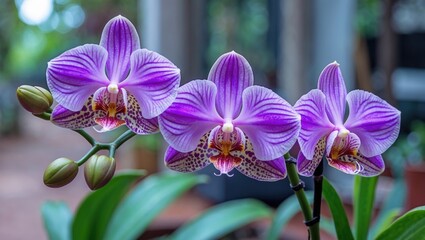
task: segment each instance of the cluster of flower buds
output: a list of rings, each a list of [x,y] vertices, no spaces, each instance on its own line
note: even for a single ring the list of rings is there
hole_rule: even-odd
[[[116,168],[115,158],[93,154],[85,165],[84,174],[86,182],[90,189],[95,190],[100,188],[107,184],[113,176]],[[51,107],[53,103],[53,99],[51,93],[47,90],[41,87],[37,86],[22,85],[17,90],[17,97],[21,105],[28,111],[35,115],[39,115],[51,111]],[[67,158],[61,157],[49,164],[44,173],[43,180],[45,185],[49,187],[56,188],[62,187],[72,182],[78,173],[79,165],[76,161],[71,160]]]
[[[86,182],[90,189],[95,190],[101,188],[109,182],[113,176],[116,168],[116,163],[114,158],[109,157],[102,155],[97,155],[95,154],[89,159],[85,165],[84,174]],[[49,164],[44,173],[43,180],[45,185],[49,187],[56,188],[62,187],[70,183],[77,175],[79,166],[76,162],[67,158],[59,158]]]

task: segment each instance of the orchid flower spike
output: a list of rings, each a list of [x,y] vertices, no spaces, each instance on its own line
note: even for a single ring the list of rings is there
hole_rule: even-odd
[[[300,135],[298,140],[301,150],[298,156],[298,170],[301,175],[311,176],[322,159],[324,155],[331,166],[347,174],[355,174],[363,176],[375,176],[381,174],[385,167],[381,154],[391,146],[398,136],[400,128],[400,111],[373,94],[362,90],[355,90],[348,93],[338,63],[334,62],[325,67],[318,80],[318,87],[300,98],[295,105],[295,109],[301,116],[301,128]],[[349,112],[348,119],[344,122],[346,102],[348,102]]]
[[[52,113],[52,122],[62,127],[73,129],[78,129],[98,125],[102,127],[101,132],[112,130],[124,124],[136,134],[149,134],[158,131],[157,116],[166,110],[175,99],[180,81],[180,70],[166,58],[154,52],[140,48],[139,38],[135,28],[129,20],[121,16],[117,16],[109,21],[103,30],[99,45],[93,44],[82,45],[65,52],[48,63],[47,74],[47,82],[54,98],[58,103]]]
[[[282,179],[287,175],[283,155],[295,144],[300,128],[300,117],[290,104],[269,89],[258,86],[253,86],[253,73],[251,67],[245,58],[234,52],[230,52],[221,56],[212,67],[207,80],[194,80],[180,87],[175,101],[159,118],[160,129],[165,139],[170,145],[165,154],[165,164],[171,169],[182,172],[191,172],[199,170],[212,163],[219,172],[215,175],[225,175],[232,176],[230,172],[235,168],[246,176],[263,181],[274,181]]]

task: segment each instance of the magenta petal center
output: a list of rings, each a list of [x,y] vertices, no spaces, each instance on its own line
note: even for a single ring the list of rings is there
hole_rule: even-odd
[[[229,174],[235,167],[239,166],[242,162],[242,158],[238,157],[241,151],[244,151],[245,142],[245,138],[241,132],[236,129],[233,130],[233,132],[228,132],[226,128],[224,128],[225,132],[220,128],[215,128],[210,134],[208,148],[219,154],[211,156],[210,159],[211,162],[220,173],[215,175],[219,176],[225,174],[228,176],[234,176]]]

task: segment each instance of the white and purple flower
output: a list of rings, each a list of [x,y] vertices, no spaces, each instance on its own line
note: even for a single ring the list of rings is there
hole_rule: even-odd
[[[263,181],[274,181],[282,179],[287,175],[283,155],[295,144],[300,128],[300,118],[291,105],[269,89],[258,86],[253,86],[253,71],[245,58],[234,52],[230,52],[221,56],[215,63],[211,69],[207,80],[194,80],[179,88],[177,96],[174,102],[164,113],[159,116],[159,124],[164,138],[171,146],[166,150],[165,163],[171,169],[182,172],[192,172],[200,169],[212,163],[220,171],[219,175],[224,174],[230,176],[230,172],[235,168],[246,176]]]
[[[298,141],[300,145],[301,150],[298,156],[298,170],[301,175],[311,176],[322,159],[324,154],[330,166],[349,174],[357,174],[363,176],[374,176],[382,173],[385,167],[381,154],[393,144],[399,134],[400,126],[400,112],[383,100],[371,93],[360,90],[355,90],[348,93],[338,63],[334,62],[325,67],[318,80],[318,89],[313,90],[301,97],[295,105],[295,109],[301,116],[301,129]],[[346,103],[348,101],[349,113],[348,117],[344,124],[344,118]]]
[[[135,28],[129,20],[121,16],[117,16],[109,21],[103,30],[99,45],[93,44],[88,44],[74,48],[63,53],[49,62],[47,72],[47,82],[54,98],[58,103],[52,114],[52,122],[60,126],[72,129],[80,129],[98,124],[103,128],[99,131],[108,131],[125,124],[129,129],[138,134],[148,134],[158,131],[157,116],[166,110],[175,99],[180,81],[180,70],[166,58],[154,52],[140,48],[139,38]]]

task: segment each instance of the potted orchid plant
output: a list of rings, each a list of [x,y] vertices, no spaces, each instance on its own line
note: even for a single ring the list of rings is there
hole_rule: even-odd
[[[336,235],[340,239],[367,239],[372,215],[374,194],[378,175],[382,173],[385,167],[382,155],[397,139],[400,126],[400,111],[373,94],[362,90],[347,91],[339,65],[335,61],[325,67],[319,77],[318,87],[300,98],[294,107],[270,89],[254,85],[253,72],[247,59],[234,51],[221,55],[213,65],[206,80],[194,80],[180,87],[180,71],[170,60],[155,52],[140,48],[138,33],[132,23],[124,17],[118,15],[107,23],[98,44],[88,44],[70,49],[49,62],[46,75],[49,91],[38,87],[22,86],[16,92],[23,107],[38,117],[49,121],[58,126],[70,129],[79,134],[93,146],[77,162],[66,158],[55,159],[46,169],[43,180],[48,187],[60,187],[72,181],[80,166],[84,165],[84,176],[89,187],[95,191],[83,202],[74,217],[61,205],[47,204],[43,210],[47,229],[55,239],[135,239],[158,213],[178,195],[193,186],[204,181],[202,177],[190,175],[154,176],[142,181],[126,196],[129,187],[142,173],[123,174],[113,178],[116,165],[115,153],[118,148],[132,137],[160,132],[169,146],[165,153],[164,162],[167,167],[178,172],[194,172],[211,164],[216,168],[215,176],[230,177],[235,170],[258,181],[277,181],[288,177],[295,195],[283,203],[274,214],[263,204],[254,200],[225,204],[211,209],[170,235],[170,239],[214,239],[242,225],[259,218],[269,217],[273,220],[265,238],[276,239],[283,226],[296,211],[302,210],[309,239],[320,239],[322,193],[331,211]],[[356,175],[354,202],[354,235],[338,194],[322,173],[325,160],[332,167],[350,175]],[[412,224],[418,216],[424,216],[424,209],[420,208],[408,213],[392,224],[383,224],[377,239],[413,238],[425,232],[424,226],[416,227]],[[95,126],[98,132],[111,131],[124,124],[128,130],[109,143],[97,142],[83,128]],[[314,194],[306,194],[300,175],[314,178]],[[65,212],[66,224],[55,229],[57,212]],[[298,140],[301,150],[295,159],[288,152]],[[109,151],[109,155],[96,155],[101,150]],[[347,102],[349,109],[348,119],[344,119]],[[299,207],[294,207],[294,201],[298,202]],[[53,101],[58,103],[51,109]]]

